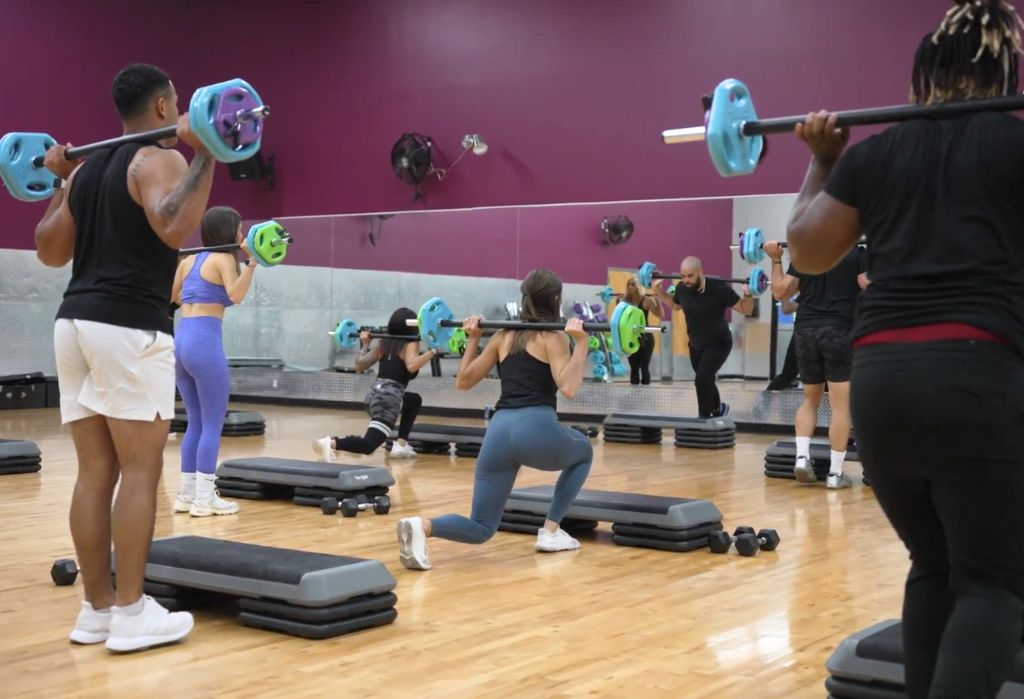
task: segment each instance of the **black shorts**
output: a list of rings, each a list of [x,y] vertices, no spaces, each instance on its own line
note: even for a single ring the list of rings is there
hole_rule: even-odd
[[[821,384],[825,382],[848,382],[851,376],[852,362],[851,329],[829,326],[798,328],[795,332],[792,340],[796,345],[796,354],[800,380],[805,384]]]

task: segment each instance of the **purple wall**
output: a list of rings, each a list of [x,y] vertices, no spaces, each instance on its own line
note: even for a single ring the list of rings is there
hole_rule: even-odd
[[[730,255],[727,245],[732,219],[732,203],[727,199],[698,201],[511,208],[403,213],[385,221],[375,247],[369,241],[370,216],[313,217],[281,220],[295,239],[287,264],[484,277],[521,278],[534,267],[555,269],[567,283],[605,284],[608,267],[636,268],[647,259],[672,272],[686,254],[701,257],[709,273],[729,275]],[[602,246],[598,226],[603,217],[627,214],[636,224],[637,236],[620,246]]]
[[[277,157],[279,188],[270,194],[257,183],[232,183],[220,166],[214,201],[235,204],[248,218],[386,210],[746,194],[796,190],[807,156],[794,138],[773,138],[770,159],[754,176],[727,180],[717,177],[702,145],[662,146],[659,131],[700,122],[699,96],[727,76],[746,80],[761,114],[775,116],[824,107],[840,109],[905,101],[911,58],[918,39],[939,20],[946,4],[876,0],[842,3],[817,0],[641,0],[474,0],[302,1],[155,0],[141,5],[123,0],[28,2],[0,0],[5,36],[0,48],[3,65],[24,67],[0,72],[4,130],[42,130],[79,143],[115,134],[117,123],[106,90],[116,69],[133,59],[155,62],[171,72],[185,101],[197,86],[239,75],[251,81],[274,108],[263,149]],[[483,158],[467,157],[444,183],[428,182],[423,203],[411,205],[411,190],[391,174],[387,159],[392,144],[406,130],[425,132],[436,140],[435,159],[442,167],[458,154],[463,133],[479,132],[492,147]],[[32,247],[32,228],[43,208],[0,197],[0,247]],[[54,26],[73,27],[73,41],[39,41],[54,35]],[[553,234],[546,238],[565,257],[572,255],[568,238]]]

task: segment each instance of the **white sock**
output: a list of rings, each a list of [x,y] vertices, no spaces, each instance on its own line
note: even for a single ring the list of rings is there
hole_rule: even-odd
[[[846,451],[840,451],[830,450],[830,466],[829,475],[840,475],[843,471],[843,463],[846,457]]]
[[[140,597],[135,603],[124,606],[116,606],[112,608],[122,614],[130,616],[135,616],[141,613],[144,607],[144,598]]]
[[[196,499],[202,501],[209,500],[212,496],[214,489],[215,474],[196,473]]]
[[[796,436],[795,440],[796,446],[796,458],[798,459],[802,458],[809,459],[810,457],[810,453],[809,455],[811,438],[807,437]]]
[[[181,475],[180,493],[189,497],[195,497],[196,491],[196,472],[182,472]]]

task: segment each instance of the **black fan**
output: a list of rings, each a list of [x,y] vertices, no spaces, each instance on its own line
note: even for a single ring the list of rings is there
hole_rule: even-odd
[[[394,145],[391,152],[391,165],[396,176],[404,182],[411,185],[418,185],[425,179],[431,168],[431,150],[432,142],[430,137],[415,133],[404,133]]]
[[[628,217],[620,215],[610,221],[607,218],[602,221],[601,227],[604,237],[604,244],[609,245],[619,245],[624,243],[630,239],[634,232],[634,224]]]

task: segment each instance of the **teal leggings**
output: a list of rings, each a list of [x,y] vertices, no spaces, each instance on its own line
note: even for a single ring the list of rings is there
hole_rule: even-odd
[[[593,452],[589,439],[577,431],[560,425],[554,410],[546,406],[497,410],[489,423],[476,465],[472,510],[469,518],[453,514],[447,514],[432,520],[432,536],[465,543],[480,544],[490,539],[497,530],[503,509],[513,488],[520,466],[524,465],[546,471],[560,471],[547,517],[559,523],[582,488],[590,470]]]

